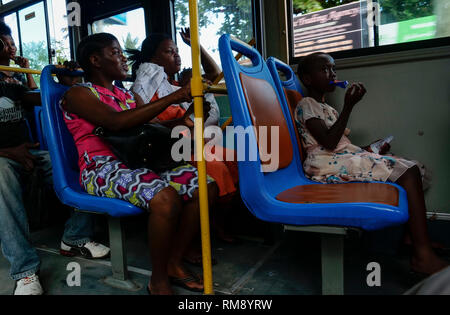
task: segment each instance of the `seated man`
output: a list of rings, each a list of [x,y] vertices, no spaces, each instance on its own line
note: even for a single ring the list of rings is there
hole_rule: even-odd
[[[30,143],[28,127],[23,117],[23,106],[32,106],[40,103],[40,93],[28,93],[29,89],[23,85],[0,82],[0,237],[0,243],[4,255],[11,264],[10,275],[17,282],[14,291],[14,295],[39,295],[44,292],[37,276],[40,265],[40,260],[35,249],[30,242],[29,226],[23,199],[23,187],[34,170],[39,170],[43,175],[41,180],[47,184],[52,184],[52,171],[48,152],[38,150],[38,143],[34,144]],[[93,219],[90,214],[73,212],[66,224],[61,244],[61,254],[68,255],[80,255],[90,258],[103,258],[109,254],[109,248],[92,241],[93,229]]]

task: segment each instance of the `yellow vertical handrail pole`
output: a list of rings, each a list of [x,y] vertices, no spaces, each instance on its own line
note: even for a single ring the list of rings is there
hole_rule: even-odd
[[[196,156],[198,160],[197,164],[199,189],[200,216],[202,247],[203,276],[204,284],[204,294],[214,294],[213,290],[212,279],[211,251],[209,221],[208,194],[206,176],[206,163],[203,155],[204,149],[203,126],[203,85],[200,66],[200,49],[198,23],[198,7],[197,0],[189,0],[190,32],[191,36],[192,66],[191,93],[194,100],[195,126],[194,125],[196,144]]]

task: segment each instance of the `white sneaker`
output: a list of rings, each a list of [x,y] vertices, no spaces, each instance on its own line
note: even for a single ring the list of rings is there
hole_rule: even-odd
[[[60,255],[72,257],[73,256],[80,255],[86,258],[92,258],[96,259],[100,258],[104,258],[108,256],[110,252],[109,248],[101,244],[94,242],[88,242],[84,244],[77,245],[71,245],[67,244],[62,241],[61,244],[60,251]]]
[[[43,289],[36,274],[32,275],[21,279],[16,282],[16,287],[14,291],[14,295],[42,295],[43,293]]]

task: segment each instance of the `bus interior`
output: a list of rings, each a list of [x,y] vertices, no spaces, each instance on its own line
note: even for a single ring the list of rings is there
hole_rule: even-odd
[[[428,231],[432,241],[443,245],[440,249],[443,259],[450,259],[450,206],[448,192],[450,185],[450,165],[446,157],[450,155],[450,92],[450,6],[448,0],[401,1],[393,0],[224,0],[218,1],[198,0],[199,41],[224,71],[225,78],[219,82],[228,89],[228,95],[218,88],[215,97],[220,109],[219,124],[230,123],[238,97],[238,91],[231,92],[232,69],[225,67],[219,40],[225,34],[229,34],[261,55],[263,63],[272,56],[290,67],[295,73],[302,56],[319,51],[326,52],[334,58],[339,79],[351,82],[363,82],[368,92],[348,121],[353,143],[364,144],[393,135],[391,149],[394,154],[422,162],[432,174],[430,187],[425,192]],[[247,208],[247,200],[227,207],[225,225],[233,240],[224,240],[211,228],[211,255],[214,261],[212,271],[212,293],[216,295],[402,295],[425,279],[422,275],[410,271],[410,248],[402,242],[407,227],[405,223],[373,229],[341,224],[291,224],[268,218],[263,219]],[[139,49],[143,40],[151,33],[165,33],[170,35],[178,46],[183,68],[192,68],[191,47],[183,42],[179,32],[190,25],[188,0],[66,0],[1,0],[0,19],[10,27],[20,56],[28,58],[39,91],[42,87],[39,73],[48,65],[76,59],[76,48],[81,39],[90,34],[105,32],[115,35],[124,49]],[[147,222],[145,213],[119,218],[115,223],[116,235],[111,232],[113,219],[104,214],[95,214],[96,224],[95,229],[96,241],[111,246],[111,259],[90,260],[85,258],[60,256],[59,249],[64,226],[72,207],[62,202],[49,186],[38,213],[27,209],[31,240],[41,259],[40,278],[47,295],[147,295],[146,288],[152,269],[146,234]],[[16,283],[10,276],[10,264],[4,255],[0,255],[0,295],[11,295]],[[40,142],[43,149],[47,144],[38,114],[34,111],[27,116],[33,139]],[[346,89],[338,89],[326,99],[331,104],[337,104],[336,110],[341,112]],[[202,295],[179,287],[174,287],[174,293],[182,295]],[[239,180],[251,185],[248,177],[239,163]],[[71,284],[71,276],[79,267],[81,283]],[[107,283],[111,273],[127,283]],[[202,262],[188,267],[202,275]],[[240,65],[255,62],[251,57],[240,59]],[[131,77],[122,84],[128,89],[132,83]],[[201,233],[195,241],[201,249]],[[307,215],[314,217],[315,207]],[[118,248],[119,256],[112,252]]]

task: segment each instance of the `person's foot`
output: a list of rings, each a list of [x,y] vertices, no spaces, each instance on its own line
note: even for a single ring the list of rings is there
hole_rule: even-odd
[[[239,240],[235,238],[231,235],[227,233],[226,232],[224,228],[218,225],[215,225],[213,228],[218,239],[223,242],[230,244],[238,244],[239,242]]]
[[[16,282],[16,286],[14,290],[14,295],[42,295],[43,293],[43,289],[36,274],[33,274],[33,275],[23,278],[17,281]]]
[[[95,259],[106,258],[110,252],[109,248],[101,244],[94,242],[88,242],[84,244],[76,245],[70,245],[62,241],[61,243],[60,252],[61,255],[71,257],[76,256],[80,256],[91,259]]]
[[[412,271],[428,275],[435,273],[443,269],[449,265],[448,262],[441,259],[432,252],[425,255],[414,255],[411,259],[411,269]]]
[[[184,288],[184,289],[196,292],[202,292],[204,289],[203,282],[200,277],[192,272],[184,266],[180,265],[169,264],[169,279],[172,284]]]
[[[173,291],[168,280],[159,282],[157,281],[151,280],[149,284],[147,286],[147,292],[151,295],[173,295]]]

